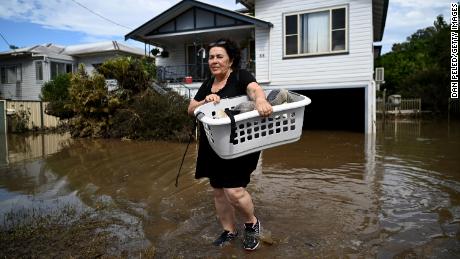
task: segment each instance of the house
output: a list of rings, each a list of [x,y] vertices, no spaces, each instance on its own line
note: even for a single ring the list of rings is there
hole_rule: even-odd
[[[0,52],[0,99],[25,100],[39,100],[39,95],[43,84],[60,74],[76,71],[78,64],[84,64],[87,72],[91,73],[97,65],[102,63],[106,60],[121,55],[140,56],[144,56],[144,50],[127,46],[116,41],[103,42],[77,45],[64,47],[53,44],[38,45],[31,47],[17,49],[4,52]]]
[[[373,79],[373,66],[374,58],[381,50],[375,43],[382,40],[389,0],[242,0],[236,1],[246,6],[245,10],[233,11],[193,0],[183,0],[126,35],[124,39],[134,39],[153,46],[161,47],[166,54],[156,60],[160,77],[167,81],[172,88],[184,77],[192,78],[193,83],[186,86],[195,90],[208,75],[205,49],[208,44],[222,37],[229,38],[239,43],[242,50],[242,66],[254,73],[259,83],[266,89],[286,88],[309,96],[313,103],[307,107],[304,128],[329,128],[349,130],[371,133],[375,132],[375,83]]]

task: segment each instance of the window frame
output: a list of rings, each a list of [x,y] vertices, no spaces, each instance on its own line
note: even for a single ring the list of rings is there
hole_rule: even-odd
[[[3,84],[15,84],[19,82],[22,82],[22,65],[20,64],[7,64],[9,65],[4,65],[0,66],[0,83]],[[7,69],[14,69],[15,71],[16,76],[16,80],[12,81],[10,81],[9,82]]]
[[[53,60],[49,62],[49,75],[51,80],[54,80],[58,75],[63,74],[73,73],[74,65],[73,63],[67,62],[62,62],[54,60]],[[63,71],[61,74],[59,70],[59,65],[63,65]],[[53,73],[53,66],[56,70],[56,74],[54,76]],[[70,71],[67,70],[68,66],[70,66]],[[55,67],[52,65],[57,65],[57,67]]]
[[[35,73],[36,81],[38,81],[40,82],[44,80],[44,62],[40,60],[34,62],[35,64]],[[40,70],[42,71],[37,71],[38,69],[39,63],[40,65]],[[38,73],[39,72],[41,73]]]
[[[312,9],[292,12],[287,12],[282,14],[282,26],[283,58],[294,58],[316,56],[332,55],[343,54],[349,54],[349,5],[347,4],[345,5],[340,5],[321,8]],[[329,14],[329,27],[328,31],[329,37],[329,44],[328,48],[330,50],[326,52],[306,53],[301,53],[302,47],[302,32],[301,15],[323,12],[328,10]],[[287,37],[295,34],[286,35],[286,20],[288,16],[297,16],[297,54],[287,54]],[[333,51],[332,46],[333,39],[332,38],[332,32],[338,30],[345,30],[345,47],[343,50],[339,50]],[[332,16],[333,11],[338,9],[345,9],[345,29],[333,29]]]

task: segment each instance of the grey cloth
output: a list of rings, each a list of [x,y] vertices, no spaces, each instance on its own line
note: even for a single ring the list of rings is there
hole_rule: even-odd
[[[295,102],[301,100],[300,96],[292,93],[287,90],[283,89],[275,89],[270,92],[267,97],[267,101],[273,106],[278,105],[285,103],[290,103]],[[238,112],[239,113],[243,113],[251,111],[256,109],[256,106],[254,101],[247,101],[241,103],[236,106],[235,105],[234,111]],[[223,110],[221,111],[217,111],[215,117],[213,118],[221,118],[228,117]]]
[[[273,106],[278,105],[285,103],[289,103],[299,101],[300,97],[297,95],[293,94],[288,91],[284,89],[275,89],[277,90],[272,90],[267,97],[267,101]],[[236,106],[234,110],[238,111],[242,113],[254,110],[256,108],[255,103],[254,101],[247,101],[241,103]]]

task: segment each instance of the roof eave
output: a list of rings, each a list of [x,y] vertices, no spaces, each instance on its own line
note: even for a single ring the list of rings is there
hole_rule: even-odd
[[[254,2],[253,0],[236,0],[237,5],[239,3],[246,7],[248,10],[253,11],[255,7]]]
[[[189,5],[189,7],[194,7],[194,6],[210,10],[215,12],[219,12],[230,17],[242,20],[253,24],[257,26],[265,27],[269,28],[273,27],[273,24],[256,18],[229,10],[201,2],[193,0],[184,0],[171,7],[165,11],[158,15],[153,18],[131,32],[125,35],[125,40],[131,39],[140,41],[145,42],[143,38],[138,36],[143,33],[148,25],[157,21],[158,20],[168,20],[173,18],[171,17],[167,17],[168,13],[172,13],[183,8],[183,5]]]
[[[384,32],[388,10],[389,0],[374,0],[372,1],[373,9],[373,17],[374,15],[373,24],[374,29],[373,34],[373,39],[376,43],[382,40]]]

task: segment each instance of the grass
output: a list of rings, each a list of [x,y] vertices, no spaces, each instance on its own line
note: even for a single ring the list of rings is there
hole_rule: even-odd
[[[5,214],[3,223],[0,227],[0,258],[34,258],[41,257],[64,258],[93,258],[100,257],[105,258],[122,257],[131,257],[137,255],[141,258],[153,258],[155,253],[154,245],[140,251],[120,251],[116,248],[120,246],[121,240],[112,232],[108,230],[115,225],[122,226],[127,224],[118,219],[103,217],[97,210],[93,211],[88,210],[82,211],[78,211],[75,207],[69,206],[65,206],[51,211],[42,209],[24,209],[12,211]]]

